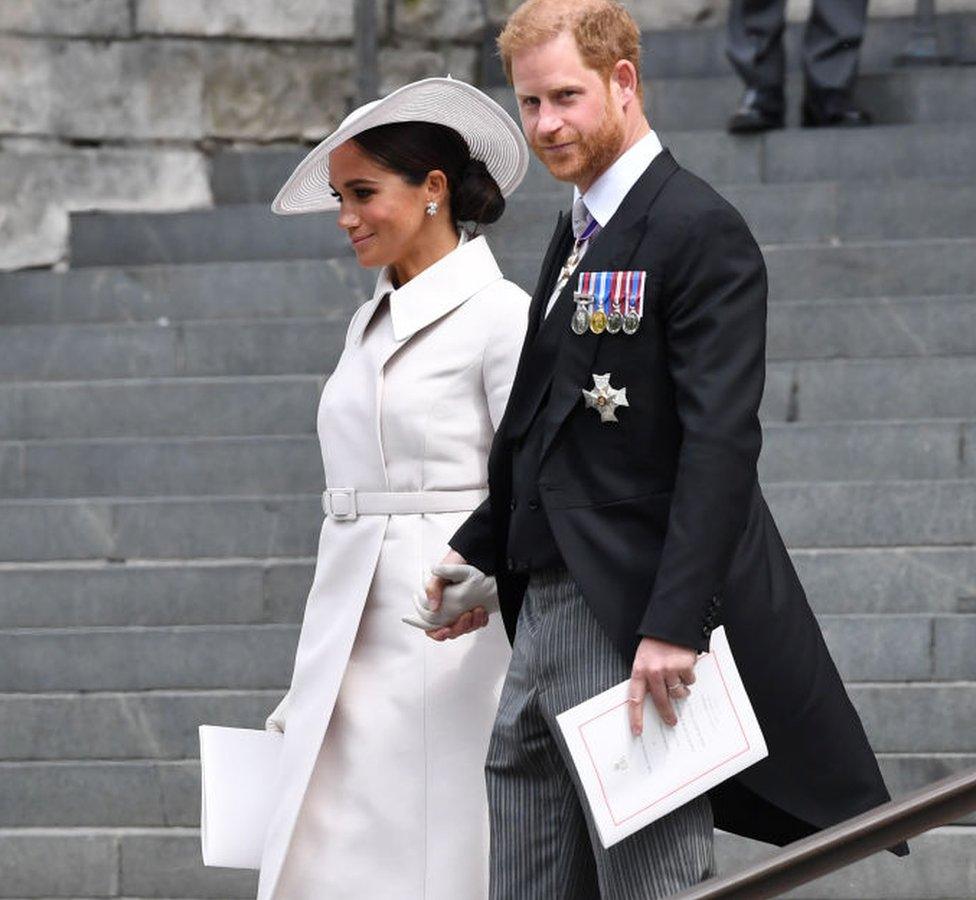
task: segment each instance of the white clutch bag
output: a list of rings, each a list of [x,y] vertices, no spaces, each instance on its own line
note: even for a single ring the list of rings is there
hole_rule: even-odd
[[[259,869],[267,827],[276,803],[277,777],[284,734],[272,731],[203,725],[199,727],[202,791],[201,816],[201,840],[204,865],[246,869]]]

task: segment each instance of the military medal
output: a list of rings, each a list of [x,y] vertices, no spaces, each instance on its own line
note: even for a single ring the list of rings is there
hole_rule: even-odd
[[[620,307],[621,296],[629,279],[631,273],[615,272],[612,277],[613,286],[612,289],[612,304],[611,311],[607,318],[606,329],[609,334],[616,334],[620,332],[623,326],[624,317],[621,312],[621,305]]]
[[[628,272],[629,280],[628,288],[626,292],[627,300],[627,310],[623,322],[623,329],[626,334],[633,335],[639,329],[643,314],[643,307],[646,277],[646,272]]]
[[[602,423],[618,422],[615,413],[616,408],[629,406],[626,394],[626,387],[618,389],[612,387],[610,383],[611,374],[607,373],[602,375],[593,374],[594,386],[592,390],[582,389],[586,407],[598,410]]]
[[[607,323],[606,304],[610,290],[610,272],[595,273],[594,280],[596,284],[595,301],[599,306],[591,313],[589,325],[591,331],[595,334],[600,334],[606,329]]]
[[[573,296],[576,304],[576,310],[571,321],[571,327],[576,335],[582,335],[588,330],[590,322],[590,313],[593,296],[590,284],[592,277],[592,273],[580,273],[577,289]]]

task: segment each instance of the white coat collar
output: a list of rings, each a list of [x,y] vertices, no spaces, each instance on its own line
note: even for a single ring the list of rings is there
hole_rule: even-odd
[[[355,338],[359,340],[383,296],[388,293],[394,337],[397,342],[405,340],[423,328],[450,312],[491,283],[503,277],[484,236],[480,236],[470,239],[462,232],[457,248],[420,273],[399,289],[394,289],[389,270],[385,267],[379,275],[370,308],[361,317]]]

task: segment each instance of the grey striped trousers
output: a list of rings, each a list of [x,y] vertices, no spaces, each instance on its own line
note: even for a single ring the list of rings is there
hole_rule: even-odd
[[[649,900],[668,896],[714,875],[713,822],[710,804],[704,795],[606,850],[601,845],[555,720],[557,714],[629,677],[630,667],[596,621],[576,585],[564,570],[533,574],[522,606],[512,657],[488,751],[486,771],[491,827],[490,900]]]

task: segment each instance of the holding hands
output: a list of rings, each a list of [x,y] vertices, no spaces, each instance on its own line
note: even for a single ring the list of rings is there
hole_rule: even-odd
[[[433,640],[441,641],[456,638],[487,625],[489,613],[498,609],[498,603],[495,579],[468,564],[460,554],[451,550],[440,563],[432,568],[432,574],[425,587],[426,598],[414,597],[415,615],[404,617],[404,622],[424,629]]]

